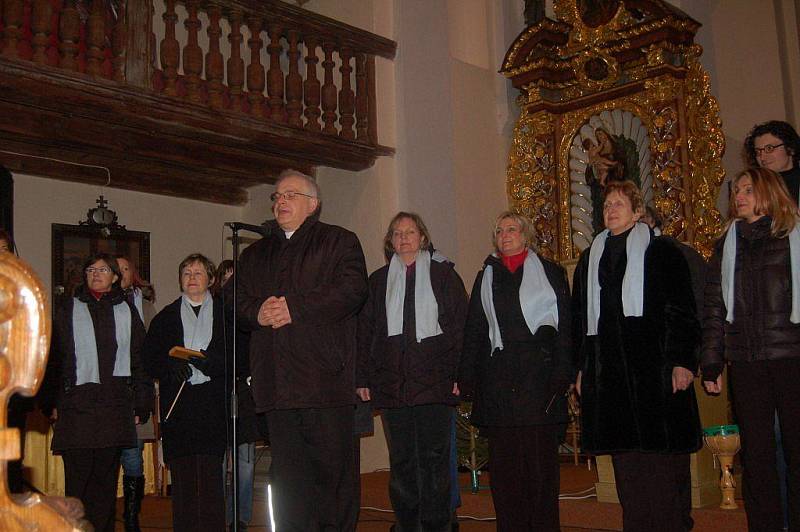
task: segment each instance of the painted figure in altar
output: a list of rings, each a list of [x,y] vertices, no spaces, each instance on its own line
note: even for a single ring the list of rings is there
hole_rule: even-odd
[[[631,180],[640,187],[640,180],[638,162],[638,156],[635,142],[620,135],[613,135],[603,128],[595,128],[595,140],[588,138],[583,141],[583,147],[587,152],[589,162],[586,172],[586,182],[591,190],[593,213],[593,229],[595,234],[605,228],[603,220],[603,195],[607,184],[613,181]]]

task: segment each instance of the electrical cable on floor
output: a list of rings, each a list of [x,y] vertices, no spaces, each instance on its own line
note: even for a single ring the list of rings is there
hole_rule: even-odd
[[[596,497],[595,489],[594,487],[590,487],[576,492],[570,492],[559,494],[559,500],[582,500]],[[459,520],[483,521],[496,521],[496,517],[481,517],[464,514],[458,514],[457,516]],[[362,506],[360,510],[373,511],[383,513],[394,513],[394,511],[390,509],[368,506]]]

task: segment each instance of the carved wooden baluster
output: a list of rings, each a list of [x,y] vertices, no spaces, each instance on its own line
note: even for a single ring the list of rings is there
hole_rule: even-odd
[[[47,56],[46,52],[49,39],[52,11],[51,0],[35,0],[33,4],[31,26],[32,34],[33,60],[40,64],[45,64],[47,60]]]
[[[4,28],[5,28],[3,20],[3,13],[4,11],[3,0],[0,0],[0,56],[2,56],[2,52],[4,47]]]
[[[227,81],[231,102],[231,108],[236,111],[241,111],[242,88],[244,81],[244,60],[241,58],[240,45],[243,38],[241,31],[242,13],[237,10],[233,10],[230,15],[230,19],[231,31],[228,37],[230,45],[231,53],[227,63]]]
[[[256,116],[263,116],[264,112],[264,97],[263,92],[265,84],[264,69],[260,62],[260,51],[263,45],[263,41],[260,36],[263,21],[261,17],[253,15],[248,17],[248,25],[251,31],[251,38],[247,41],[251,52],[250,63],[247,68],[247,79],[248,99],[251,109],[252,114]]]
[[[356,63],[356,139],[362,142],[368,142],[368,100],[366,62],[366,56],[362,52],[355,55]]]
[[[58,67],[60,63],[60,58],[59,47],[60,43],[59,38],[59,27],[60,15],[62,8],[63,0],[50,0],[51,8],[50,30],[48,42],[46,50],[46,64],[53,67]]]
[[[165,0],[166,8],[163,18],[165,25],[165,35],[161,42],[160,51],[160,56],[165,86],[164,90],[165,94],[172,96],[177,95],[177,86],[178,68],[180,57],[179,43],[176,38],[176,25],[178,17],[175,11],[175,0]]]
[[[270,24],[269,29],[270,43],[267,48],[270,58],[269,69],[267,73],[267,87],[269,99],[270,118],[274,121],[282,123],[286,121],[286,112],[284,106],[284,77],[280,63],[280,56],[283,49],[280,43],[282,28],[276,24]]]
[[[80,28],[80,18],[75,4],[75,0],[66,0],[60,15],[59,30],[61,61],[61,67],[68,70],[77,71],[79,66],[77,59],[79,50]]]
[[[350,61],[352,57],[352,52],[348,47],[343,47],[340,51],[341,64],[340,69],[342,80],[341,88],[339,93],[340,131],[339,135],[344,138],[353,140],[355,136],[353,128],[355,121],[354,115],[355,107],[355,96],[351,86],[351,74],[353,69],[350,65]]]
[[[323,133],[335,135],[337,132],[335,125],[336,117],[337,95],[337,89],[333,82],[333,70],[335,63],[333,60],[333,52],[336,44],[332,42],[324,42],[323,47],[325,58],[322,64],[324,71],[324,82],[321,90],[322,100],[322,108],[323,112],[322,116],[324,124]]]
[[[4,28],[3,43],[3,57],[14,59],[19,58],[19,52],[18,48],[19,42],[23,37],[24,8],[24,4],[23,0],[4,0],[3,7],[3,24]]]
[[[212,108],[219,109],[223,107],[223,96],[224,86],[222,82],[224,75],[224,60],[220,50],[220,37],[222,32],[220,26],[221,11],[218,6],[213,5],[208,7],[209,26],[207,31],[209,38],[209,50],[206,55],[205,62],[206,77],[208,84],[208,94],[209,104]]]
[[[186,6],[188,15],[184,23],[188,36],[187,43],[183,50],[183,65],[188,97],[191,102],[200,102],[201,98],[200,89],[202,69],[203,67],[203,54],[202,50],[198,44],[198,35],[201,25],[198,15],[198,4],[199,0],[186,0]]]
[[[286,80],[286,95],[287,103],[286,108],[289,124],[296,127],[302,127],[302,83],[303,81],[298,69],[298,63],[300,55],[298,48],[299,33],[295,30],[288,31],[289,49],[288,55],[289,59],[289,70]]]
[[[305,129],[311,131],[321,131],[321,126],[319,122],[320,110],[320,91],[321,85],[316,76],[317,64],[319,60],[316,55],[317,41],[312,35],[305,38],[306,54],[305,61],[307,66],[306,73],[306,79],[304,83],[304,97],[305,109],[304,114],[306,118]]]
[[[104,15],[103,11],[104,9],[103,0],[93,0],[91,10],[87,24],[86,40],[87,50],[86,54],[87,60],[87,73],[94,76],[99,76],[102,72],[102,64],[104,57],[103,48],[105,40]]]
[[[113,55],[113,72],[112,77],[115,81],[124,82],[126,78],[125,66],[127,57],[127,43],[128,33],[127,28],[126,3],[122,2],[119,6],[118,17],[114,28],[112,45]]]
[[[368,99],[368,139],[370,144],[374,146],[378,146],[377,117],[376,84],[375,59],[375,55],[368,55],[366,63]]]

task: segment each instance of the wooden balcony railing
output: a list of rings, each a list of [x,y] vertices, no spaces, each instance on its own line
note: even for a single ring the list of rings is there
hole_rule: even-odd
[[[293,165],[307,170],[322,165],[358,170],[370,166],[377,156],[393,153],[378,141],[375,57],[394,58],[395,42],[277,0],[135,0],[0,0],[0,58],[0,83],[24,76],[36,77],[36,83],[76,87],[84,83],[83,106],[90,105],[93,94],[108,99],[110,88],[119,104],[110,110],[135,123],[152,113],[169,134],[170,127],[198,129],[198,137],[213,145],[215,134],[244,136],[237,149],[259,149],[275,157],[262,165],[269,171],[251,182],[239,175],[241,188],[269,180],[282,167]],[[179,152],[181,147],[174,139],[165,143],[165,161],[174,175],[176,162],[186,166],[186,180],[195,169],[187,159],[174,160],[169,151]],[[252,172],[254,161],[248,167],[232,168],[231,176]],[[233,155],[219,163],[221,169],[237,165]],[[128,140],[126,152],[139,149],[135,137]],[[0,104],[21,101],[0,93]],[[16,88],[32,97],[30,83]],[[242,203],[241,194],[220,201]],[[70,115],[65,102],[59,102],[60,113]],[[136,188],[132,182],[117,182],[121,187]],[[207,171],[209,160],[198,165]],[[73,106],[77,100],[64,93]],[[0,117],[0,141],[4,129]],[[39,102],[51,109],[56,104]]]

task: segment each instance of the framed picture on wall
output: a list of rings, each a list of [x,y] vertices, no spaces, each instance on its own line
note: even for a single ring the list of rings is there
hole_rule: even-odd
[[[76,287],[82,283],[83,279],[82,267],[85,260],[94,253],[108,253],[112,255],[124,255],[131,258],[143,279],[150,280],[150,255],[149,232],[132,231],[116,229],[112,231],[99,226],[52,224],[52,280],[54,308],[56,303],[63,298],[72,296]]]

